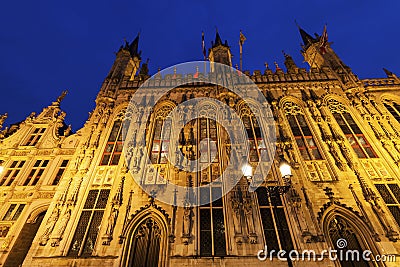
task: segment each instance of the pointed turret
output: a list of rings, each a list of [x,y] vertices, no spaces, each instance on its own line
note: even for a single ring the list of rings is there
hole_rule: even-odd
[[[222,40],[218,31],[217,29],[216,33],[215,42],[212,42],[212,46],[209,50],[209,59],[211,63],[216,62],[230,66],[232,66],[232,62],[231,60],[232,56],[230,50],[230,48],[227,41],[224,42],[226,43],[222,43]],[[214,68],[213,64],[211,64],[211,72],[213,72]]]
[[[298,71],[298,67],[291,56],[283,51],[282,51],[285,58],[284,65],[286,66],[288,74],[289,73],[297,73]]]
[[[298,27],[301,37],[302,38],[304,47],[306,47],[312,44],[313,43],[317,42],[317,40],[310,35],[304,30],[299,26]]]
[[[128,47],[128,49],[132,57],[132,58],[136,56],[137,57],[140,59],[141,53],[142,52],[138,50],[139,41],[140,33],[138,33],[136,37]]]

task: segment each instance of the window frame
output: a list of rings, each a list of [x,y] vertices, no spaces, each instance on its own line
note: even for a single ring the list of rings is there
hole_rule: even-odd
[[[23,160],[15,159],[11,161],[10,160],[9,166],[7,166],[3,172],[2,178],[1,178],[0,182],[0,186],[11,186],[13,182],[15,182],[19,176],[26,163],[26,160],[22,159]],[[14,164],[15,162],[15,166]],[[12,173],[12,177],[11,175]]]
[[[34,186],[38,183],[40,179],[44,177],[44,172],[45,174],[46,169],[49,165],[50,161],[49,159],[37,159],[30,169],[30,170],[23,181],[24,182],[19,185],[26,186]]]
[[[54,174],[51,182],[51,185],[55,186],[59,184],[63,177],[68,166],[70,162],[70,159],[61,159],[59,162],[59,163],[56,170],[55,175]],[[66,162],[65,166],[63,166],[64,162]]]
[[[110,132],[102,154],[99,166],[114,166],[118,165],[122,154],[123,141],[122,140],[122,133],[123,123],[121,119],[117,119],[113,121],[113,125]],[[118,129],[116,126],[118,122],[119,124]],[[105,160],[108,155],[107,162],[105,162]],[[117,162],[114,161],[114,159],[117,159]],[[114,138],[114,134],[115,136],[115,140],[113,140]],[[108,149],[111,148],[110,152]]]
[[[30,130],[30,132],[25,139],[21,146],[36,146],[40,140],[43,136],[47,129],[47,127],[34,126],[33,129]]]

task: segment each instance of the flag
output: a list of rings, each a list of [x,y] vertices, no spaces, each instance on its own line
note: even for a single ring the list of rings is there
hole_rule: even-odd
[[[328,43],[328,39],[327,28],[325,24],[322,35],[320,39],[320,50],[322,54],[325,54],[326,52],[326,47]]]
[[[242,53],[242,48],[243,44],[246,39],[246,38],[243,34],[241,30],[240,33],[239,43],[240,47],[240,53]]]
[[[204,36],[204,32],[202,32],[202,50],[204,58],[205,61],[207,58],[205,43]]]

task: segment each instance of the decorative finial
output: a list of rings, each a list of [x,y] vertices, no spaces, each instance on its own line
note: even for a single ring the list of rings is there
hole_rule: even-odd
[[[61,102],[65,97],[68,92],[67,90],[64,90],[58,98],[57,97],[56,103],[60,104]]]
[[[280,71],[281,69],[276,61],[275,60],[274,64],[276,68],[276,71]]]
[[[264,62],[264,65],[266,69],[267,70],[271,69],[269,68],[269,64],[266,62]]]

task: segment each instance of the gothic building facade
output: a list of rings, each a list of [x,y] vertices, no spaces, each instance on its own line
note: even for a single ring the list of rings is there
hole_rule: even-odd
[[[178,73],[148,75],[147,62],[142,62],[139,50],[139,36],[131,43],[121,47],[96,99],[96,106],[83,127],[75,133],[64,123],[65,113],[59,108],[65,93],[38,115],[33,113],[23,121],[2,130],[0,134],[0,157],[2,169],[0,180],[0,266],[237,266],[241,264],[254,266],[398,266],[400,259],[380,261],[329,259],[327,249],[371,251],[370,258],[381,255],[400,255],[400,168],[400,79],[387,69],[385,78],[359,79],[320,36],[313,37],[299,27],[303,42],[302,54],[310,66],[309,70],[297,66],[290,55],[284,54],[285,70],[279,67],[235,75],[232,79],[251,79],[267,99],[276,128],[276,152],[267,151],[261,132],[268,127],[256,104],[251,108],[236,94],[226,88],[197,80],[204,73],[183,74]],[[225,131],[213,116],[217,117],[222,111],[210,103],[200,103],[196,110],[212,115],[191,121],[178,131],[172,125],[168,113],[181,103],[200,96],[220,100],[236,111],[247,131],[248,162],[254,169],[262,156],[273,162],[269,171],[263,171],[259,186],[253,193],[245,176],[228,192],[224,192],[223,183],[214,182],[225,170],[229,152],[234,149],[227,140]],[[169,183],[183,184],[188,188],[204,185],[200,190],[193,190],[193,198],[214,199],[200,206],[168,204],[158,200],[156,195]],[[168,159],[169,147],[175,141],[186,159],[196,159],[207,167],[195,173],[177,170]],[[123,150],[123,127],[127,112],[141,112],[150,110],[151,117],[137,119],[137,141]],[[314,250],[319,260],[312,261],[273,257],[262,260],[257,257],[266,245],[269,251]],[[232,66],[230,47],[217,34],[208,56],[210,61]],[[148,84],[138,110],[129,110],[129,99],[146,80]],[[278,167],[281,158],[289,163],[292,170],[291,185],[284,184]],[[152,96],[158,88],[179,85],[155,103]],[[151,167],[144,168],[143,151],[150,155]],[[147,186],[153,189],[150,195],[142,189]],[[0,127],[4,124],[5,116],[0,117]],[[138,184],[132,176],[140,177]]]

